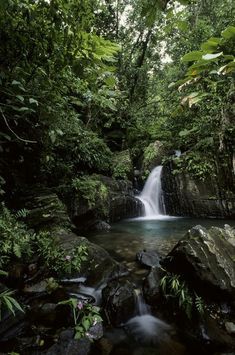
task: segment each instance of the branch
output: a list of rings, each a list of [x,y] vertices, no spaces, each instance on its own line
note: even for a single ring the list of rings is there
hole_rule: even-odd
[[[16,138],[21,141],[27,143],[33,143],[31,144],[37,143],[37,141],[33,141],[20,138],[11,128],[9,125],[9,124],[0,106],[0,110],[5,123],[7,127]]]

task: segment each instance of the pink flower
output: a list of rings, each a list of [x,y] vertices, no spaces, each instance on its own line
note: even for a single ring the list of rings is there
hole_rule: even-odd
[[[77,304],[77,307],[80,311],[83,307],[83,304],[80,300]]]
[[[66,255],[65,258],[65,260],[70,261],[71,260],[71,256],[70,255]]]

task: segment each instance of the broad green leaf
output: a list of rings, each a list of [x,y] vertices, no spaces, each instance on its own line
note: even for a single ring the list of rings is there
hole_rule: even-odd
[[[188,29],[188,23],[185,21],[179,21],[181,20],[177,21],[177,25],[178,29],[182,31],[182,32],[186,32]]]
[[[17,98],[22,102],[24,102],[24,97],[20,95],[16,95]]]
[[[8,297],[11,302],[15,308],[16,309],[24,313],[24,311],[20,305],[17,300],[12,297]]]
[[[52,143],[54,144],[56,140],[56,134],[54,130],[53,130],[49,132],[49,136],[51,140]]]
[[[87,331],[90,327],[90,323],[89,319],[85,318],[84,320],[83,318],[82,324],[85,330]]]
[[[116,81],[115,77],[111,76],[107,77],[105,80],[105,84],[111,87],[113,87],[115,85]]]
[[[189,53],[187,53],[187,54],[183,56],[181,60],[184,62],[196,61],[202,59],[203,52],[201,51],[193,51]]]
[[[223,55],[223,52],[218,52],[220,53],[209,54],[209,53],[202,56],[202,59],[207,60],[212,60],[217,58]]]
[[[235,27],[233,26],[228,26],[221,34],[223,38],[228,39],[232,39],[234,38],[235,40]]]
[[[14,80],[12,81],[12,85],[15,85],[18,86],[22,84],[18,81]]]
[[[33,98],[29,98],[29,103],[32,104],[36,104],[38,107],[38,103],[39,104],[37,100]]]
[[[211,38],[206,42],[201,45],[201,49],[204,51],[215,51],[219,44],[220,44],[221,40],[220,38],[213,37]]]

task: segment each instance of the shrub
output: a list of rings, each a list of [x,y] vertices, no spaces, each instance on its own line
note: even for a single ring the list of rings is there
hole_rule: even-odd
[[[24,312],[20,305],[12,295],[14,294],[14,291],[7,289],[0,293],[0,322],[2,317],[2,312],[4,309],[9,311],[10,312],[14,315],[16,310],[23,312]]]
[[[178,275],[167,273],[161,280],[160,284],[164,297],[168,300],[173,301],[173,304],[184,311],[188,318],[191,318],[192,312],[193,309],[201,315],[204,313],[204,304],[202,298],[198,296],[195,292],[190,289],[184,280]]]
[[[73,188],[77,191],[80,196],[87,201],[89,209],[90,208],[91,209],[96,206],[101,208],[102,213],[104,213],[104,215],[107,215],[108,211],[107,207],[108,189],[105,184],[100,181],[98,176],[97,175],[93,175],[89,176],[85,175],[87,176],[81,176],[83,177],[73,179],[72,184]]]
[[[114,178],[128,180],[126,179],[130,178],[133,168],[129,150],[124,150],[126,151],[122,151],[116,154],[113,160],[112,168],[113,172],[113,176]]]
[[[81,267],[82,262],[86,260],[87,251],[85,245],[80,245],[75,247],[69,251],[69,253],[65,251],[62,247],[57,244],[52,235],[48,232],[42,232],[37,235],[35,239],[36,249],[43,262],[49,269],[57,274],[61,274],[66,273],[71,274],[72,272],[79,271]]]
[[[12,258],[28,260],[32,253],[32,247],[31,242],[34,235],[28,231],[24,223],[17,221],[16,217],[2,204],[0,207],[0,264],[0,268],[5,268],[9,262]]]
[[[93,326],[102,321],[102,319],[99,313],[99,308],[95,306],[89,305],[91,304],[83,304],[82,302],[75,298],[71,298],[68,300],[66,300],[59,303],[60,304],[66,304],[70,306],[73,314],[73,317],[75,329],[75,339],[79,339],[83,337],[87,337],[92,339],[92,337],[89,333],[89,329]]]
[[[201,154],[197,152],[191,152],[186,155],[179,158],[175,158],[174,161],[177,167],[178,168],[174,169],[174,174],[177,174],[183,172],[187,172],[190,176],[199,180],[204,181],[209,177],[214,177],[215,175],[215,165],[213,161],[213,160],[203,154]]]

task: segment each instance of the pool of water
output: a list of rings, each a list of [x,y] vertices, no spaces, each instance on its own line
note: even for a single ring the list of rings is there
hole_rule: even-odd
[[[159,254],[163,256],[167,254],[173,247],[185,234],[191,227],[198,225],[208,228],[212,226],[224,227],[225,223],[235,227],[235,220],[206,219],[186,218],[179,217],[159,216],[158,219],[152,219],[140,218],[125,220],[113,224],[110,231],[97,233],[89,236],[89,240],[105,248],[112,256],[121,261],[131,261],[134,259],[137,252],[144,249],[153,249],[159,252]]]
[[[149,271],[140,267],[136,261],[136,253],[141,250],[146,249],[152,249],[157,251],[162,256],[166,255],[185,234],[193,226],[200,225],[206,228],[213,226],[223,227],[226,223],[235,227],[235,221],[229,220],[184,218],[164,216],[158,216],[158,219],[139,218],[126,220],[113,224],[110,231],[97,233],[89,236],[89,240],[105,248],[115,259],[123,262],[128,268],[131,273],[131,280],[141,289],[142,281],[146,276]],[[112,348],[111,355],[184,355],[188,354],[193,355],[207,355],[212,353],[208,349],[204,349],[204,345],[196,342],[192,343],[184,336],[182,336],[181,331],[173,325],[166,324],[164,319],[157,318],[149,313],[137,316],[128,321],[124,328],[118,328],[106,329],[104,337],[104,343]],[[158,313],[157,317],[164,318]]]

